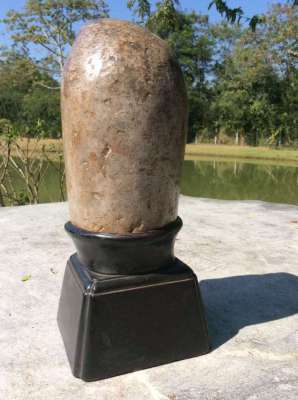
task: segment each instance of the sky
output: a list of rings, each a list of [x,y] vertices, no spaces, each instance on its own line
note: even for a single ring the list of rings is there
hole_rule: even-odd
[[[245,16],[250,17],[256,14],[263,13],[273,4],[278,2],[275,0],[227,0],[227,4],[232,7],[236,7],[241,6],[244,12]],[[211,21],[214,22],[220,20],[221,18],[214,7],[208,11],[208,6],[211,0],[180,0],[181,8],[186,11],[194,11],[209,15]],[[133,16],[126,6],[126,0],[107,0],[110,7],[110,15],[112,18],[127,19],[133,19]],[[13,9],[20,11],[27,0],[0,0],[0,19],[4,18],[8,10]],[[9,45],[9,37],[3,24],[0,24],[0,44]],[[278,3],[286,3],[286,0],[279,0]]]

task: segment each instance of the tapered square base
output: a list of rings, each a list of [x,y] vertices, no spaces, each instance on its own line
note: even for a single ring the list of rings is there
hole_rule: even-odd
[[[203,306],[196,277],[190,268],[177,259],[171,267],[152,273],[140,275],[98,275],[92,277],[87,269],[79,261],[75,254],[67,262],[58,312],[58,324],[61,332],[72,371],[75,376],[87,381],[97,380],[204,354],[209,351],[209,344]]]

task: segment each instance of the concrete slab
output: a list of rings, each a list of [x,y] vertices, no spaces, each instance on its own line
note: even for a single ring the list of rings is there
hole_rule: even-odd
[[[298,394],[298,207],[286,205],[249,201],[222,201],[181,197],[180,214],[185,223],[176,243],[176,254],[193,268],[201,281],[201,286],[206,307],[210,334],[214,349],[209,355],[93,383],[85,383],[73,377],[69,368],[61,338],[56,325],[56,315],[65,262],[74,249],[62,226],[68,218],[66,203],[47,204],[0,209],[0,227],[1,231],[0,252],[0,288],[1,292],[0,313],[0,398],[8,400],[80,400],[87,399],[116,400],[121,399],[138,400],[235,399],[264,400],[282,399],[297,400]]]

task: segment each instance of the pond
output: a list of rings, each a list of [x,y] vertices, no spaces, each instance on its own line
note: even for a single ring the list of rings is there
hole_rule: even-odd
[[[298,164],[274,164],[270,163],[238,160],[214,159],[207,159],[203,157],[194,159],[188,159],[184,161],[181,189],[182,194],[190,196],[219,199],[240,200],[260,200],[281,203],[298,204]],[[57,170],[51,165],[49,165],[44,180],[40,188],[40,202],[46,202],[61,201],[61,196],[59,186],[59,179]],[[21,188],[21,181],[17,186]]]
[[[274,164],[266,162],[249,162],[241,160],[231,160],[227,161],[223,159],[212,160],[204,158],[198,158],[195,160],[184,160],[183,176],[181,184],[181,191],[184,195],[199,197],[232,200],[261,200],[269,202],[281,203],[298,204],[298,165],[292,164]]]

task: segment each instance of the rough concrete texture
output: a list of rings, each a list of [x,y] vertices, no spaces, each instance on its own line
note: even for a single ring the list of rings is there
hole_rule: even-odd
[[[61,99],[63,134],[66,164],[67,185],[71,222],[79,227],[92,231],[118,233],[143,232],[166,225],[176,219],[180,176],[184,152],[187,120],[187,101],[185,87],[180,69],[172,57],[166,43],[151,32],[127,21],[102,19],[88,24],[82,28],[75,42],[64,70]]]
[[[73,377],[70,371],[56,321],[57,307],[66,259],[75,248],[63,229],[63,224],[68,219],[66,203],[0,209],[1,240],[0,245],[1,262],[0,277],[1,292],[0,315],[0,398],[7,400],[75,400],[91,399],[112,400],[185,400],[189,399],[266,400],[296,400],[298,396],[298,273],[298,207],[249,201],[217,201],[182,197],[180,203],[180,214],[184,220],[184,226],[176,243],[176,254],[193,268],[201,281],[201,286],[205,303],[213,351],[208,355],[118,377],[99,382],[85,383]],[[32,275],[29,280],[22,282],[22,278],[28,274]]]

